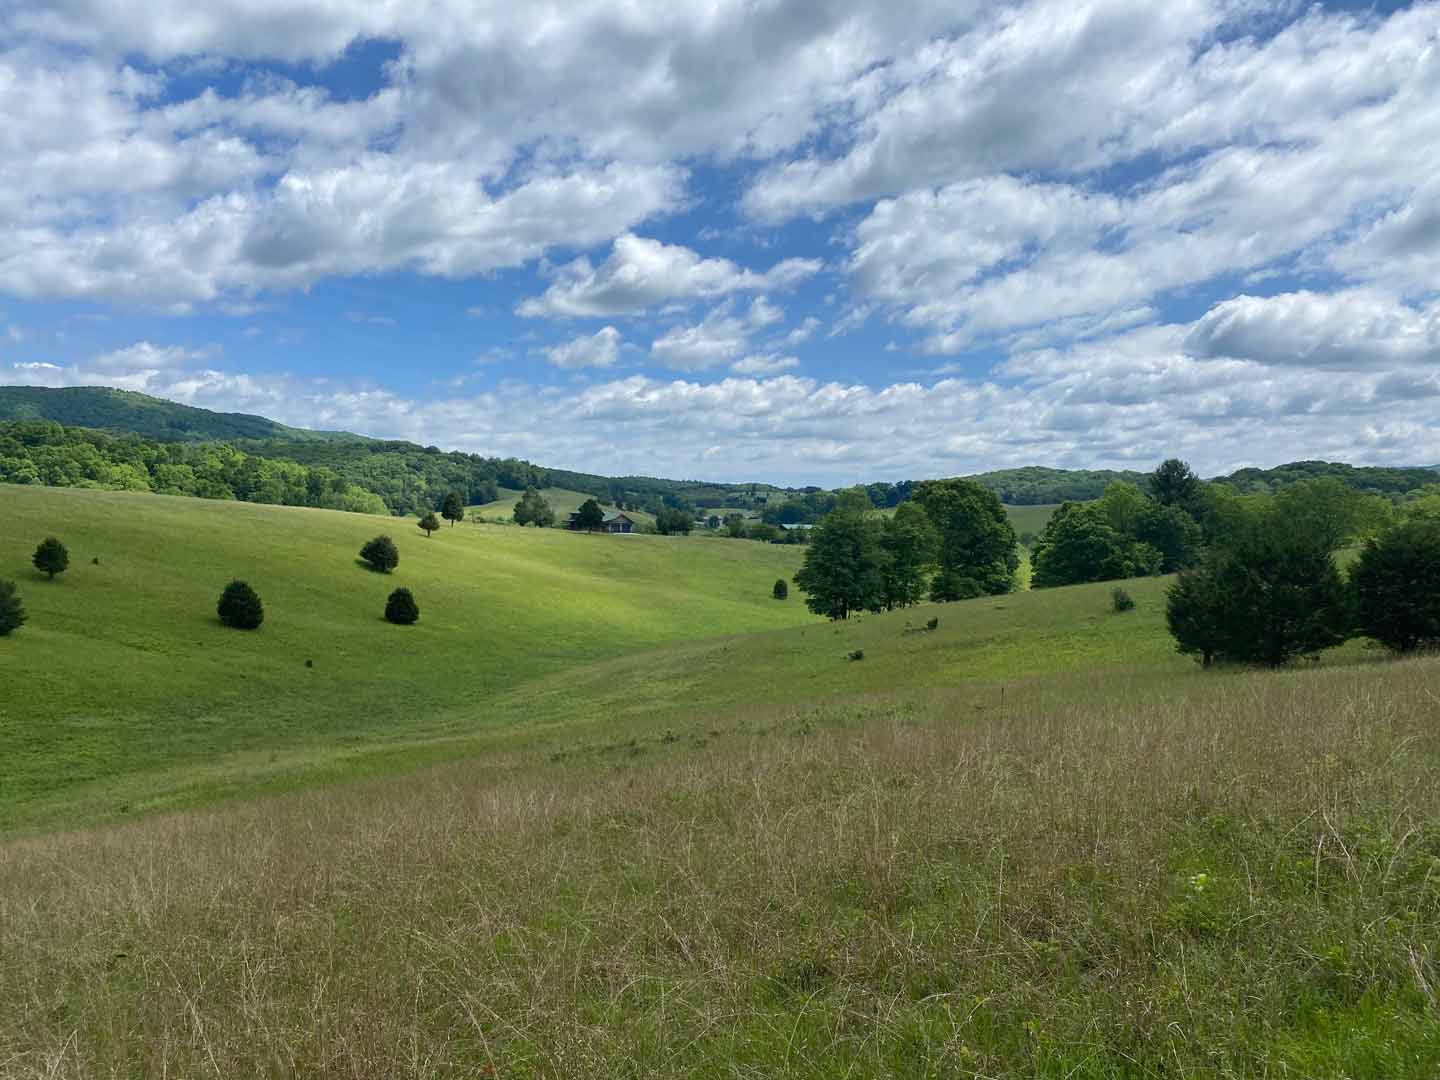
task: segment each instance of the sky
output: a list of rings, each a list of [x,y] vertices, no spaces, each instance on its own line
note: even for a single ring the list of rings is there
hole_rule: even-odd
[[[1312,4],[1215,0],[940,0],[494,0],[55,0],[0,3],[0,384],[121,386],[200,406],[606,474],[827,485],[952,475],[1020,465],[1139,468],[1179,455],[1207,474],[1310,457],[1378,465],[1440,463],[1440,3]]]

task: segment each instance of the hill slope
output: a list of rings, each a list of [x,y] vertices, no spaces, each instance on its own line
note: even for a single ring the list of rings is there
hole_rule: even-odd
[[[611,537],[466,524],[426,537],[409,522],[338,512],[79,489],[0,486],[0,576],[19,581],[31,622],[0,644],[0,757],[8,770],[0,801],[0,828],[61,813],[74,819],[115,813],[124,802],[137,810],[228,788],[241,762],[280,784],[342,752],[416,738],[439,727],[453,733],[490,725],[488,701],[530,679],[672,642],[812,622],[800,602],[778,603],[769,596],[774,579],[794,573],[800,556],[795,548],[697,538]],[[247,579],[265,600],[266,624],[255,634],[227,630],[215,620],[215,599],[232,576]],[[394,534],[402,552],[397,572],[379,576],[356,562],[360,545],[379,532]],[[46,535],[58,535],[70,548],[71,569],[51,583],[28,565],[35,544]],[[380,618],[386,595],[399,584],[414,589],[423,615],[415,627],[395,628]],[[574,698],[567,707],[584,713],[586,701]]]
[[[0,421],[25,420],[50,420],[64,425],[135,434],[170,442],[251,439],[320,440],[336,438],[359,438],[351,435],[294,428],[260,416],[236,413],[220,413],[164,400],[136,392],[100,387],[55,388],[0,386]]]

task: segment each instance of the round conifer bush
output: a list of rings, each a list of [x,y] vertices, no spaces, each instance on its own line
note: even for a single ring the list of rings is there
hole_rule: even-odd
[[[0,636],[4,636],[19,628],[26,620],[26,614],[14,581],[0,580]]]
[[[217,613],[221,622],[225,625],[235,629],[250,630],[258,629],[263,621],[263,605],[257,593],[245,582],[237,579],[232,581],[223,591],[217,605]]]
[[[772,594],[774,599],[779,600],[786,600],[788,597],[788,583],[783,579],[777,579],[773,587]]]
[[[398,549],[393,540],[386,534],[372,538],[362,548],[359,556],[379,572],[388,572],[398,566],[399,556]]]
[[[400,625],[411,625],[419,620],[419,609],[412,593],[408,588],[400,587],[391,592],[387,600],[384,616],[390,623]]]
[[[52,581],[56,574],[65,571],[69,564],[68,550],[60,540],[54,537],[48,537],[39,544],[32,558],[32,562],[36,569],[47,574]]]

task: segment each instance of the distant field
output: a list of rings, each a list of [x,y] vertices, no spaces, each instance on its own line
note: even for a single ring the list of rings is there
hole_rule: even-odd
[[[393,744],[439,726],[458,733],[494,723],[484,702],[530,679],[673,642],[814,622],[799,602],[777,604],[770,594],[774,579],[794,573],[801,553],[792,547],[647,536],[612,537],[462,524],[426,538],[410,519],[79,489],[0,486],[0,576],[18,580],[31,622],[0,643],[0,828],[60,818],[75,821],[172,805],[265,783],[292,784],[361,748]],[[219,590],[236,575],[255,585],[266,605],[266,624],[254,635],[226,629],[214,617]],[[36,542],[53,533],[69,544],[72,569],[49,583],[28,564]],[[356,562],[363,541],[385,531],[401,546],[401,566],[391,575],[377,575]],[[381,620],[385,596],[399,584],[414,589],[423,614],[419,625],[400,629]]]
[[[546,488],[541,492],[555,512],[557,524],[563,524],[591,495],[581,492],[559,488]],[[500,499],[468,508],[469,512],[480,514],[487,518],[511,519],[515,504],[524,492],[501,488]],[[637,521],[655,522],[654,515],[639,511],[626,510],[627,514]],[[613,510],[613,505],[601,501],[606,510]]]
[[[1059,507],[1059,503],[1021,506],[1006,505],[1006,512],[1017,535],[1026,533],[1039,534]]]

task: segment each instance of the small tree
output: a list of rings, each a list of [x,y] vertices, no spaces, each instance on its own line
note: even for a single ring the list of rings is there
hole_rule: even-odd
[[[385,534],[373,538],[364,545],[360,552],[361,558],[370,564],[372,568],[382,573],[392,571],[398,564],[399,558],[398,549],[392,539]]]
[[[264,618],[262,602],[257,594],[246,582],[236,579],[224,588],[217,605],[217,613],[221,622],[232,628],[246,630],[258,629]]]
[[[773,586],[772,593],[774,599],[782,601],[788,599],[788,583],[783,579],[777,579]]]
[[[1368,541],[1352,570],[1351,581],[1356,596],[1359,631],[1396,651],[1403,652],[1440,642],[1440,520],[1417,519],[1390,530],[1379,537]]]
[[[452,529],[456,522],[463,520],[465,515],[464,500],[459,492],[451,491],[445,497],[442,505],[441,514],[443,518],[450,521]]]
[[[68,552],[64,544],[56,538],[50,537],[42,541],[37,547],[32,558],[32,562],[36,569],[48,574],[52,581],[56,574],[66,570],[69,563]]]
[[[540,493],[531,487],[526,489],[522,496],[513,509],[513,520],[522,527],[532,523],[537,527],[548,527],[554,524],[555,516],[553,509]]]
[[[0,636],[4,636],[19,628],[26,620],[26,614],[14,581],[0,580]]]
[[[419,608],[409,588],[401,587],[392,591],[387,600],[384,616],[387,621],[397,625],[411,625],[419,620]]]
[[[580,506],[575,519],[575,528],[592,531],[601,527],[604,522],[604,512],[597,500],[589,498]]]
[[[417,523],[418,527],[425,531],[427,538],[429,538],[433,532],[440,528],[440,521],[433,512],[427,512]]]

